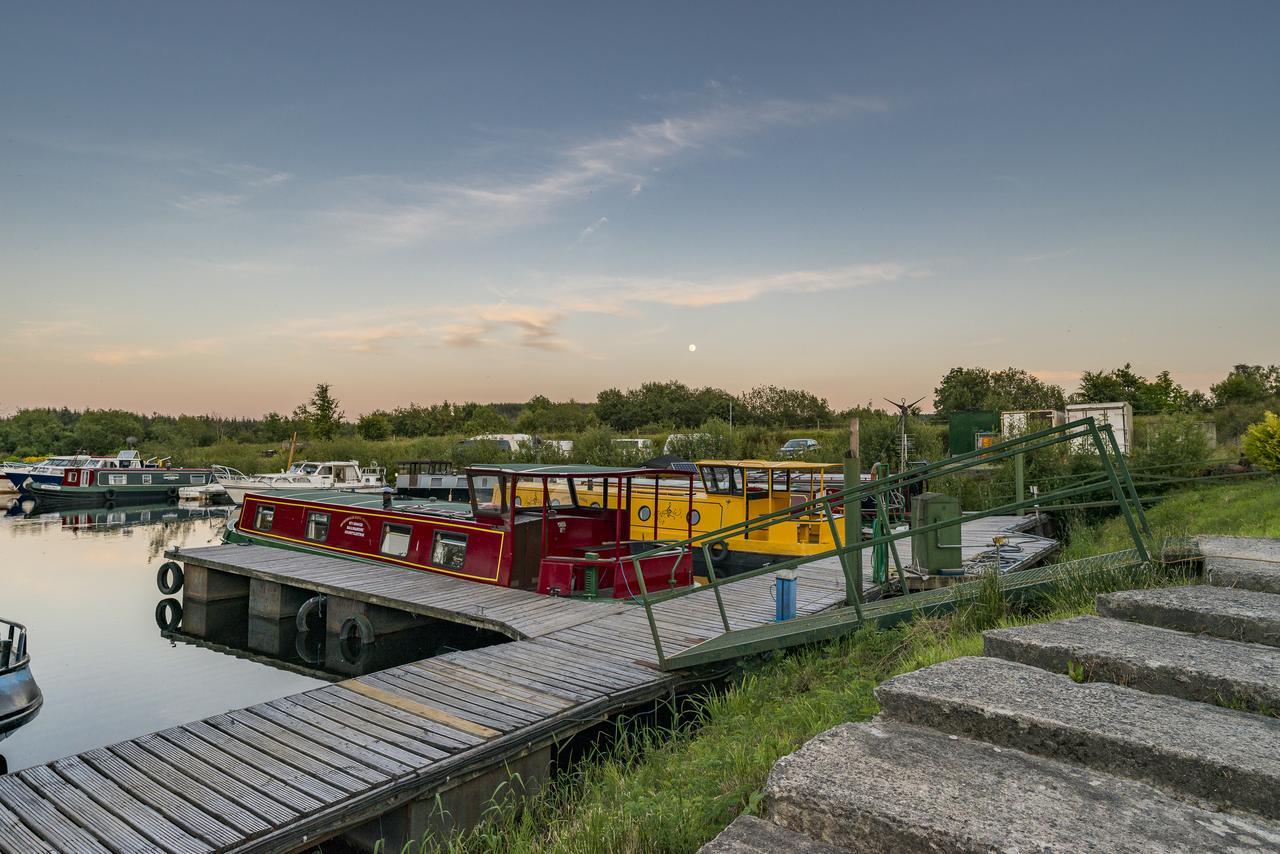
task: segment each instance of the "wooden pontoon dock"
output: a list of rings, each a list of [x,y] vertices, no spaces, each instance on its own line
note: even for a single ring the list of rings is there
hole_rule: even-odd
[[[339,835],[370,851],[380,838],[388,851],[433,830],[473,825],[496,790],[513,779],[534,787],[548,778],[558,746],[621,711],[644,707],[719,674],[660,670],[645,609],[620,599],[594,602],[542,596],[409,570],[254,546],[223,545],[171,554],[185,566],[184,611],[194,621],[241,609],[258,622],[257,643],[269,647],[271,622],[283,625],[295,617],[300,603],[320,593],[328,597],[328,622],[353,613],[394,630],[406,620],[441,620],[495,633],[507,642],[447,653],[171,728],[0,777],[0,851],[54,851],[295,851]],[[724,631],[714,596],[691,595],[652,606],[663,647],[669,656],[718,636]],[[771,575],[760,575],[722,586],[725,612],[734,629],[765,625],[774,619]],[[798,614],[814,614],[844,603],[846,588],[838,559],[803,565],[798,574]],[[980,560],[996,533],[1026,530],[1033,516],[978,519],[961,527],[965,560]],[[1031,565],[1056,549],[1055,541],[1021,533],[1020,565]],[[198,635],[200,626],[184,623],[184,631]]]

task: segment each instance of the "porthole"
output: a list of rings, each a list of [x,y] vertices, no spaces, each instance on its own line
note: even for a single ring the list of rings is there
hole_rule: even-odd
[[[521,496],[517,495],[514,500],[514,505],[517,507],[521,507],[523,503]]]
[[[590,506],[592,508],[600,508],[601,506],[600,502],[596,501],[593,501]]]
[[[689,512],[688,517],[690,524],[695,525],[699,524],[700,520],[700,512],[696,509],[694,509]]]
[[[559,498],[552,498],[551,503],[552,506],[560,506],[561,502]]]
[[[652,512],[650,507],[646,505],[642,505],[638,511],[638,517],[641,522],[646,522],[651,518]]]

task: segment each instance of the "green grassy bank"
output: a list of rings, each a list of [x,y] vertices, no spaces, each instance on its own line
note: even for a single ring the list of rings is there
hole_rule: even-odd
[[[1186,580],[1179,569],[1156,566],[1101,574],[1045,599],[1035,611],[1014,613],[995,595],[944,619],[919,620],[887,631],[865,630],[840,640],[805,648],[765,663],[725,690],[702,700],[698,709],[674,727],[619,727],[619,738],[609,750],[562,775],[522,809],[494,809],[487,823],[471,833],[422,847],[424,851],[479,852],[689,852],[713,837],[740,813],[756,809],[767,773],[778,758],[793,751],[814,735],[842,722],[870,719],[878,710],[872,689],[885,678],[955,657],[980,654],[983,629],[1091,613],[1095,594],[1108,590],[1178,583]],[[1206,533],[1280,537],[1280,480],[1267,480],[1198,487],[1175,493],[1148,512],[1159,537]],[[1076,531],[1065,557],[1080,557],[1128,547],[1123,523],[1117,519]]]

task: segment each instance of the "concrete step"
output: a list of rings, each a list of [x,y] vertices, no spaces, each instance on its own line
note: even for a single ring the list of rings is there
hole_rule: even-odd
[[[1210,585],[1257,591],[1274,594],[1280,594],[1280,562],[1274,562],[1223,557],[1209,557],[1204,560],[1205,573]]]
[[[1197,538],[1196,544],[1199,551],[1206,559],[1217,557],[1280,563],[1280,539],[1243,537],[1206,536]]]
[[[875,692],[884,716],[897,720],[1138,779],[1213,802],[1280,820],[1280,719],[1099,683],[1077,684],[1066,676],[997,658],[964,657],[895,677],[880,685]]]
[[[778,854],[782,852],[797,852],[801,854],[842,854],[847,850],[827,844],[753,816],[743,815],[736,819],[714,839],[700,848],[697,854]]]
[[[1182,631],[1205,634],[1242,642],[1280,646],[1280,596],[1269,593],[1207,585],[1194,585],[1109,593],[1097,596],[1097,608],[1099,615]]]
[[[880,719],[864,724],[843,724],[812,739],[797,752],[780,760],[769,775],[764,799],[770,819],[783,827],[853,851],[957,852],[1140,852],[1273,851],[1280,847],[1280,824],[1261,818],[1222,813],[1178,799],[1150,785],[904,723]]]
[[[1022,663],[1058,673],[1067,673],[1069,663],[1081,668],[1088,681],[1107,681],[1148,692],[1272,713],[1280,713],[1280,648],[1196,635],[1119,620],[1090,616],[1083,616],[1060,621],[984,632],[984,654]]]

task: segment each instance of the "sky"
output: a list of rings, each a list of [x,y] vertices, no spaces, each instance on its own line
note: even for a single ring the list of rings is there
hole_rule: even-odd
[[[671,379],[739,392],[764,383],[809,389],[841,407],[872,400],[927,397],[951,366],[1021,367],[1072,390],[1080,372],[1124,365],[1205,389],[1236,363],[1280,363],[1280,5],[1272,2],[868,3],[828,3],[69,3],[8,5],[0,32],[0,292],[7,341],[0,351],[0,413],[41,405],[240,415],[290,410],[327,381],[349,415],[416,402],[593,398],[600,389]]]

